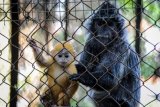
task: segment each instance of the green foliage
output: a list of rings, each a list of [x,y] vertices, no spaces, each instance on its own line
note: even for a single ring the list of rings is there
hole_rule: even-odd
[[[45,107],[41,104],[38,104],[38,107]]]
[[[94,107],[94,106],[93,102],[92,102],[87,99],[86,100],[88,101],[81,100],[83,101],[77,101],[79,102],[72,100],[71,101],[71,107],[78,107],[76,106],[83,107]]]
[[[133,1],[131,0],[119,0],[120,8],[122,10],[123,14],[121,14],[125,17],[126,17],[127,20],[132,20],[133,17],[135,17],[135,10],[134,12],[135,8],[135,5]]]
[[[153,75],[155,70],[158,66],[159,65],[155,62],[154,58],[155,60],[155,56],[153,53],[152,55],[148,55],[144,58],[142,59],[141,64],[141,70],[142,76],[146,79],[152,76]]]
[[[143,5],[144,9],[144,15],[147,20],[152,23],[155,23],[157,20],[157,24],[159,19],[160,19],[160,13],[159,15],[160,11],[160,2],[157,0],[144,0],[143,3],[144,7]],[[159,22],[160,24],[160,21]]]
[[[134,4],[134,1],[130,0],[120,0],[117,2],[121,3],[119,4],[125,8],[129,8],[127,9],[132,8],[133,8]]]
[[[77,102],[74,100],[72,98],[70,102],[71,106],[72,107],[76,107]]]
[[[150,23],[155,24],[158,26],[160,26],[160,13],[159,15],[160,11],[160,2],[157,0],[142,0],[143,2],[143,12],[142,14],[144,18],[150,22]],[[136,1],[134,0],[120,0],[118,1],[120,5],[120,6],[123,11],[125,15],[129,15],[131,17],[129,18],[134,17],[135,17],[135,13],[134,12],[136,5]]]

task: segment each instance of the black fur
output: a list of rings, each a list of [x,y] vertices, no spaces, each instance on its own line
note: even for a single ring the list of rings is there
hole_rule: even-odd
[[[114,6],[107,2],[104,2],[101,6],[97,12],[93,15],[87,27],[88,32],[89,36],[85,45],[84,50],[81,56],[79,64],[76,65],[78,72],[79,73],[71,76],[71,80],[78,81],[83,84],[92,88],[93,88],[91,96],[96,102],[97,107],[138,107],[138,103],[140,99],[140,74],[139,59],[137,55],[128,43],[125,32],[124,27],[124,21],[118,13],[117,9]]]

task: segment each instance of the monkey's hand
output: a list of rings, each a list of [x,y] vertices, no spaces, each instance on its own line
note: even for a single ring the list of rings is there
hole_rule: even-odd
[[[79,64],[75,64],[78,74],[81,74],[85,72],[86,70],[86,69],[83,65]]]
[[[87,72],[88,70],[89,72],[88,67],[85,67],[87,66],[80,63],[76,64],[75,64],[78,74],[81,74]],[[95,65],[90,63],[88,66],[89,66],[89,68],[97,67]]]
[[[94,87],[96,84],[96,78],[92,75],[86,72],[82,74],[76,74],[72,75],[68,78],[70,78],[70,80],[74,81],[78,81],[84,85],[91,87]]]
[[[38,47],[36,43],[33,39],[30,39],[29,42],[29,46],[30,46],[35,50],[37,50],[37,46]]]

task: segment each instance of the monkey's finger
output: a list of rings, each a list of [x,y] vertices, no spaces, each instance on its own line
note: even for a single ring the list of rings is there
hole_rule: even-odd
[[[70,78],[69,79],[73,81],[76,81],[77,77],[76,75],[72,75],[68,77]]]
[[[71,75],[70,78],[72,81],[77,81],[83,84],[83,85],[90,86],[89,82],[87,85],[87,82],[85,80],[86,77],[83,75],[75,74],[77,75]]]
[[[35,41],[31,39],[30,41],[29,39],[29,45],[34,49],[36,49],[38,47]]]
[[[29,40],[29,45],[32,46],[36,46],[36,42],[33,40]]]
[[[81,77],[80,76],[79,74],[75,74],[70,76],[69,75],[69,79],[73,81],[79,81],[77,80]]]

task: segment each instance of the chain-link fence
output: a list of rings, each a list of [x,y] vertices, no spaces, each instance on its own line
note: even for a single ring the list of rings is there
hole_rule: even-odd
[[[158,0],[1,0],[0,3],[0,91],[0,107],[50,107],[55,106],[92,107],[147,107],[160,107],[160,68],[160,44],[160,1]]]

